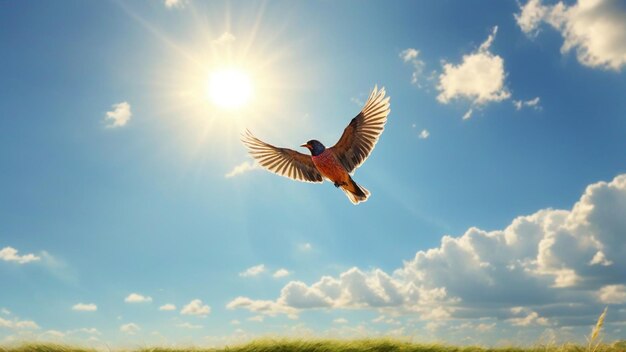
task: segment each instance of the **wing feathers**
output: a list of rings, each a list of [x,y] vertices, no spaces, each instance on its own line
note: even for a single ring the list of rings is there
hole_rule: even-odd
[[[385,89],[375,87],[361,111],[350,123],[346,128],[338,142],[332,147],[340,161],[347,171],[351,173],[363,163],[370,154],[384,129],[385,124],[390,111],[389,104],[390,98],[385,96]]]
[[[246,134],[242,136],[242,141],[247,148],[252,157],[264,168],[279,175],[303,182],[322,182],[323,178],[313,163],[310,156],[298,152],[287,148],[281,148],[273,146],[260,140],[246,129]]]

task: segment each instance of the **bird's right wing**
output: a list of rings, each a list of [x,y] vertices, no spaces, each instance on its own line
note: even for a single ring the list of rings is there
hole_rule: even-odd
[[[252,157],[264,168],[279,175],[287,177],[298,181],[319,183],[324,181],[322,176],[313,163],[311,157],[293,150],[286,148],[281,148],[273,146],[260,140],[246,130],[246,134],[243,136],[242,141],[248,149]]]

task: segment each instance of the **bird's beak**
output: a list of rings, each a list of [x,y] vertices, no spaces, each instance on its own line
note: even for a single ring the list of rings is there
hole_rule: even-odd
[[[310,145],[308,143],[306,144],[301,145],[301,147],[306,147],[304,148],[310,149]]]

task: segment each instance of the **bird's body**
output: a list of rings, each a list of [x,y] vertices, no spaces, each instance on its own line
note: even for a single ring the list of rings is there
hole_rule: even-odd
[[[311,157],[313,163],[322,175],[322,176],[331,181],[336,185],[346,184],[350,176],[343,166],[339,161],[332,150],[333,149],[327,149],[317,156],[313,155]]]
[[[311,157],[313,163],[321,174],[325,178],[332,182],[337,187],[342,189],[354,204],[367,200],[370,194],[366,189],[356,183],[340,162],[332,148],[329,148],[317,156],[313,155]]]
[[[280,175],[304,182],[322,182],[325,178],[344,191],[353,204],[357,204],[368,199],[370,192],[352,179],[351,173],[365,161],[373,149],[384,128],[389,112],[389,97],[385,98],[384,88],[379,90],[375,87],[364,107],[345,129],[340,139],[333,147],[327,148],[320,142],[316,140],[311,140],[301,146],[307,148],[311,152],[311,156],[306,155],[290,149],[276,147],[257,139],[249,131],[242,141],[248,148],[252,156],[265,168]]]

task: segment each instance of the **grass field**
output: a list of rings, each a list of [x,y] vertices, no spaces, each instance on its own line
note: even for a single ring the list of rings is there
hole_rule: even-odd
[[[626,341],[617,342],[610,344],[598,344],[585,346],[569,344],[561,345],[541,345],[525,348],[512,347],[488,348],[473,346],[452,346],[433,344],[423,344],[391,339],[337,340],[321,340],[303,339],[275,340],[265,339],[239,345],[217,348],[167,348],[155,347],[141,348],[119,351],[170,352],[204,351],[211,352],[372,352],[376,351],[385,352],[593,352],[626,352]],[[50,344],[25,344],[20,346],[10,347],[0,347],[0,352],[78,352],[97,351],[92,349]]]
[[[607,312],[606,307],[587,337],[588,345],[564,344],[536,345],[532,347],[502,347],[494,348],[475,346],[457,346],[441,344],[424,344],[398,339],[379,338],[375,339],[336,340],[328,339],[260,339],[248,343],[217,348],[206,348],[196,347],[186,348],[144,347],[132,349],[115,349],[111,351],[164,352],[199,352],[203,351],[210,352],[626,352],[626,340],[609,343],[602,343],[601,333]],[[0,345],[0,352],[93,352],[101,350],[65,345],[42,343],[24,343],[24,344],[4,347]]]

